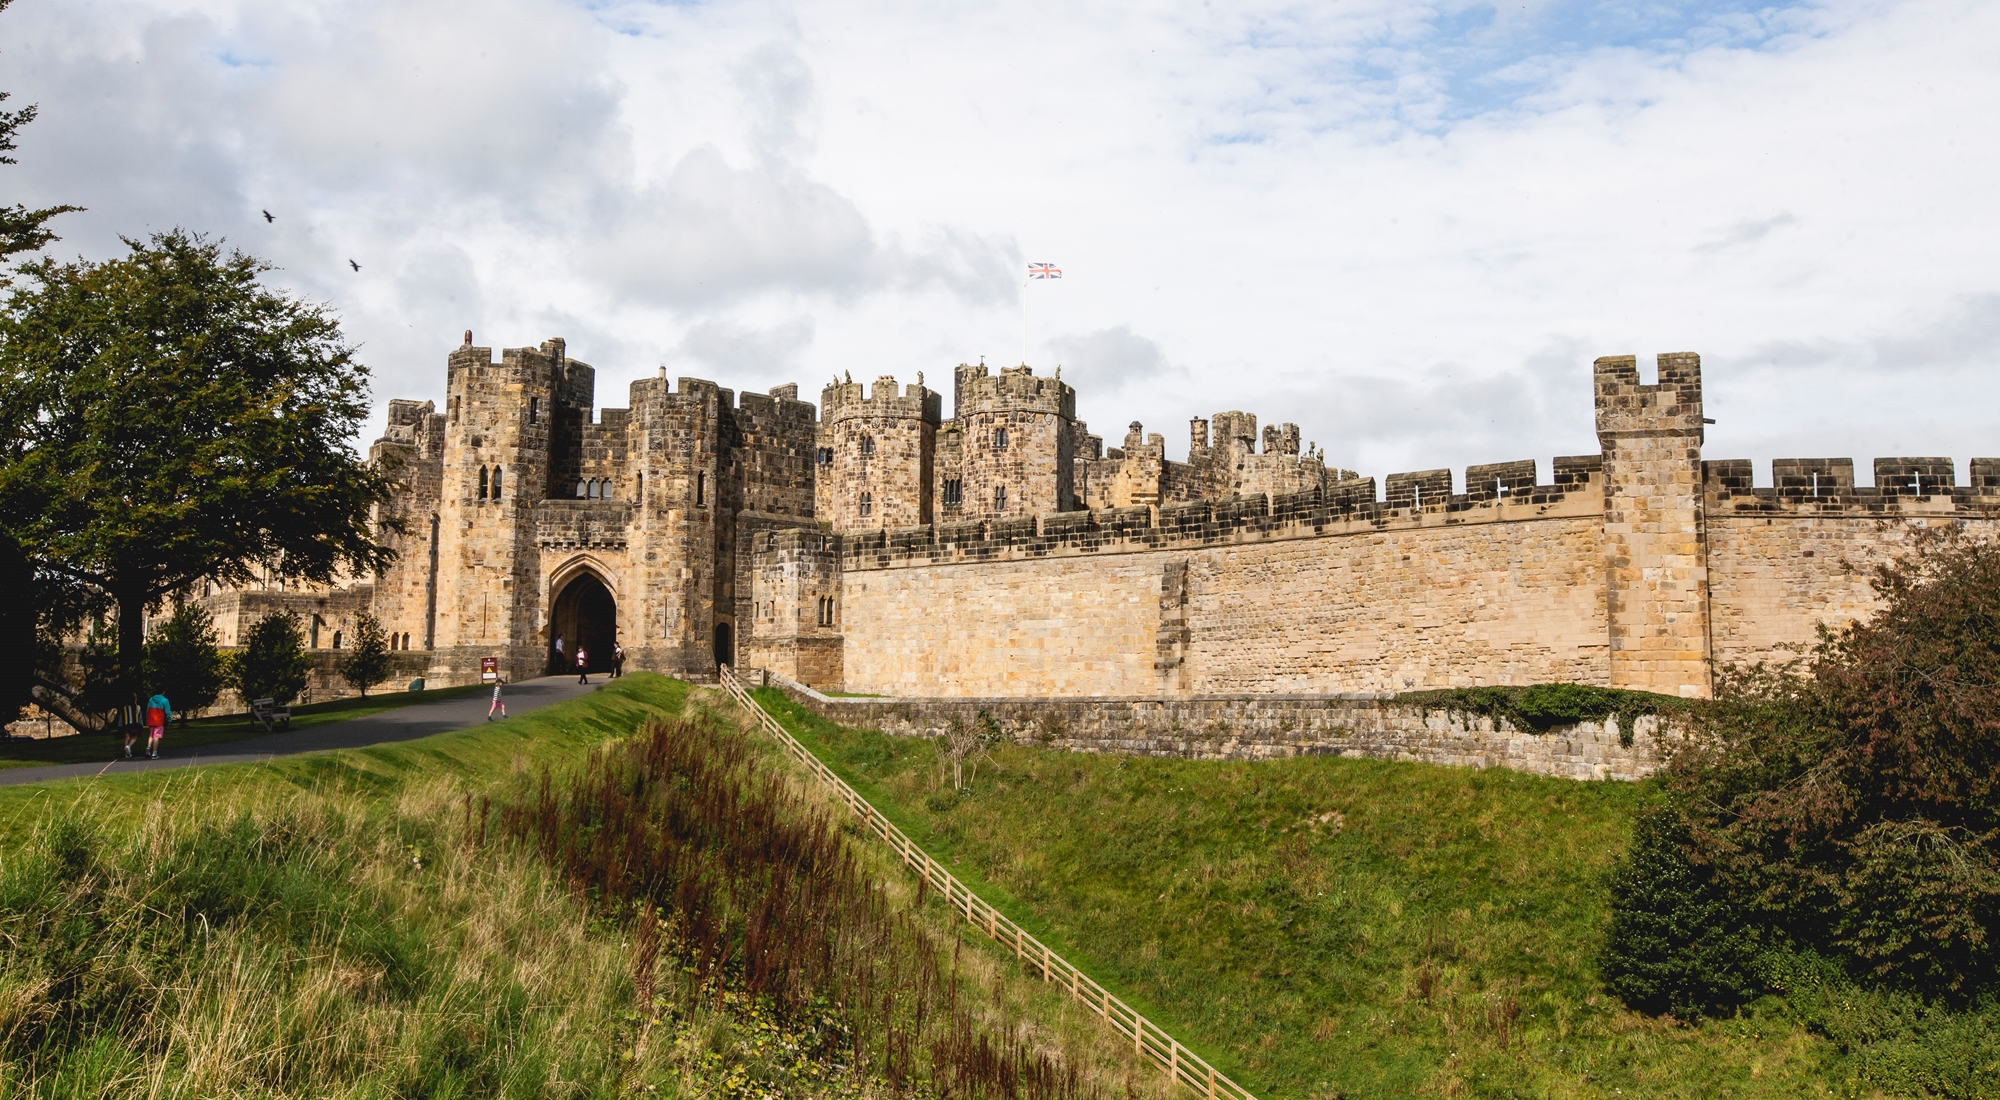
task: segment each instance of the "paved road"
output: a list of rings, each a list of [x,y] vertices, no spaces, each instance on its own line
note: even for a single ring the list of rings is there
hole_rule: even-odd
[[[400,742],[483,724],[491,693],[479,693],[407,706],[369,716],[321,725],[294,732],[288,731],[176,753],[172,748],[173,731],[169,729],[160,759],[113,759],[106,762],[0,769],[0,785],[221,763],[261,762],[282,756]],[[587,687],[570,677],[554,676],[508,684],[504,693],[510,715],[516,715],[587,693],[606,682],[600,677]],[[105,737],[108,753],[122,754],[122,742],[116,743],[107,735],[82,735]]]

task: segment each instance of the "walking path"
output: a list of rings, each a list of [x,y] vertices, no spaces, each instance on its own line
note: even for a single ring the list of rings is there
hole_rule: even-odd
[[[490,701],[490,692],[480,692],[399,708],[359,718],[330,723],[295,732],[285,731],[179,753],[172,750],[173,732],[169,729],[160,759],[123,759],[121,742],[104,735],[81,734],[77,736],[104,736],[107,753],[115,757],[106,762],[0,769],[0,786],[206,764],[260,762],[283,756],[406,741],[483,724]],[[602,677],[586,687],[570,676],[553,676],[507,684],[504,696],[510,715],[517,715],[587,693],[606,682]]]

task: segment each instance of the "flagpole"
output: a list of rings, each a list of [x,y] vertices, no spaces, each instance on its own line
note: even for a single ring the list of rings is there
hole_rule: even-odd
[[[1021,353],[1020,364],[1025,365],[1028,346],[1027,293],[1032,280],[1032,276],[1025,280],[1021,288]]]

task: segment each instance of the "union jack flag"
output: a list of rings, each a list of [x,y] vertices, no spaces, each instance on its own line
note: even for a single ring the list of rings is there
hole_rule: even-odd
[[[1031,263],[1028,267],[1030,279],[1059,279],[1063,276],[1060,269],[1049,263]]]

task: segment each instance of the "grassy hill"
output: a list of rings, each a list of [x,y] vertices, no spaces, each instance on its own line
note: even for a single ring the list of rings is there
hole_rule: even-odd
[[[0,1096],[350,1096],[354,1097],[853,1096],[883,1092],[881,1072],[849,1073],[840,1025],[782,1017],[733,986],[693,988],[671,942],[635,934],[628,914],[570,880],[505,823],[548,792],[540,770],[550,767],[557,791],[653,719],[682,715],[727,741],[735,712],[715,694],[639,673],[578,699],[469,731],[363,750],[0,789]],[[977,1013],[1011,1039],[1084,1067],[1085,1094],[1155,1096],[1147,1080],[1126,1091],[1124,1051],[1105,1048],[1090,1021],[972,944],[961,959],[938,901],[922,909],[885,855],[862,848],[858,864],[915,923],[896,926],[943,953]],[[769,745],[751,752],[782,768],[789,761]]]
[[[1632,1014],[1600,992],[1592,963],[1607,912],[1602,874],[1624,846],[1649,787],[1354,759],[1207,762],[1077,754],[999,745],[966,796],[949,791],[930,743],[837,727],[768,689],[759,697],[828,762],[985,895],[1267,1100],[1413,1096],[1600,1097],[1978,1095],[2000,1064],[2000,1013],[1952,1011],[1856,990],[1827,975],[1803,974],[1788,998],[1768,997],[1739,1018],[1688,1026]]]

